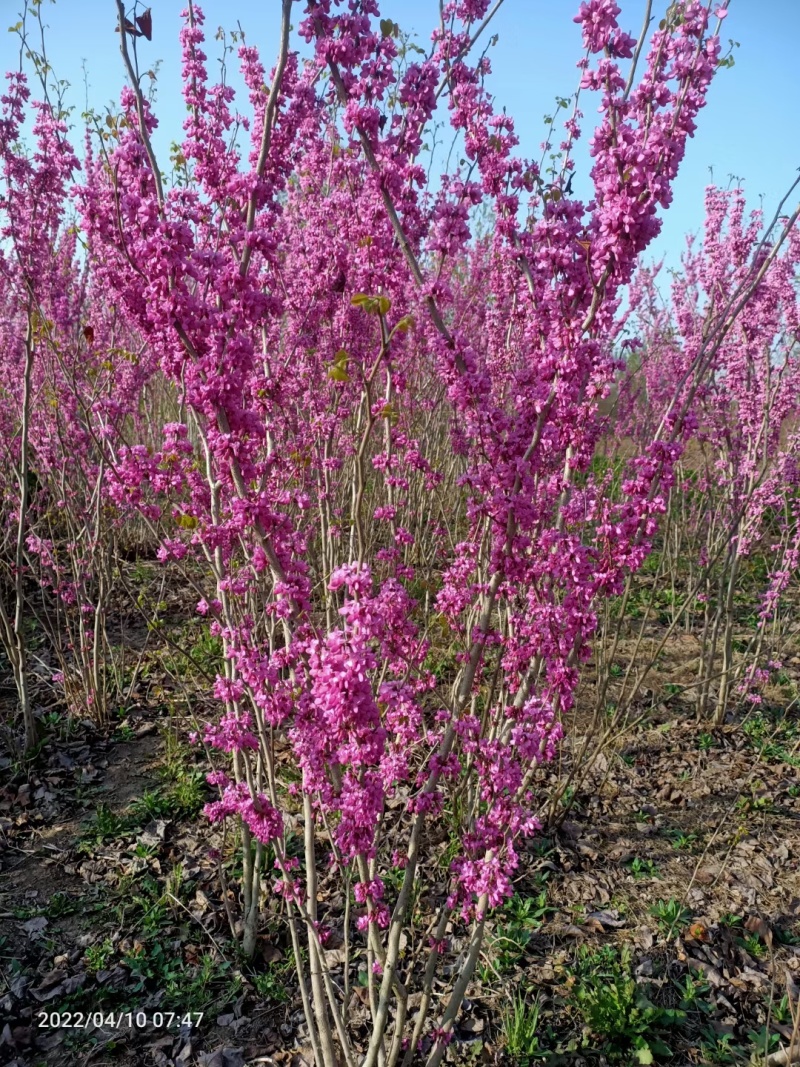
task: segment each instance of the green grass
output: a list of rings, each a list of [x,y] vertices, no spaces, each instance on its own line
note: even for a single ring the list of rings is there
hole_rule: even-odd
[[[519,1067],[528,1067],[532,1060],[545,1054],[540,1043],[540,1003],[537,999],[529,1003],[522,994],[518,993],[513,999],[510,1006],[502,1012],[502,1029],[505,1051]]]
[[[269,964],[264,971],[249,976],[258,995],[265,1000],[274,1003],[283,1003],[288,1002],[295,972],[294,958],[290,956],[288,960]]]
[[[88,947],[85,952],[84,957],[86,971],[91,974],[101,970],[106,969],[114,954],[114,949],[113,944],[110,938],[106,938],[100,943]]]
[[[174,761],[165,766],[161,772],[166,784],[147,789],[121,812],[117,813],[104,803],[98,804],[93,821],[85,824],[78,845],[78,852],[91,853],[99,846],[109,841],[138,833],[149,823],[157,819],[172,820],[179,817],[196,818],[208,796],[203,773],[196,766]]]
[[[200,927],[191,930],[185,923],[187,916],[176,900],[184,893],[182,868],[173,868],[163,884],[150,874],[125,876],[115,890],[108,890],[100,908],[100,921],[105,917],[111,927],[125,931],[125,938],[116,945],[110,936],[103,936],[85,950],[84,963],[89,974],[122,966],[128,977],[122,988],[91,985],[65,998],[63,1007],[70,1010],[111,1009],[122,1011],[135,1010],[148,995],[161,994],[164,1010],[184,1013],[220,1011],[241,993],[242,979],[230,961],[223,958],[215,946],[203,946],[203,933]]]

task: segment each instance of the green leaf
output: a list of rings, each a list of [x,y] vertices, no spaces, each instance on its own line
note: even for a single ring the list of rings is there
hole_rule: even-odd
[[[328,371],[328,377],[335,381],[346,382],[350,380],[347,370],[347,366],[349,362],[349,355],[345,349],[339,349],[334,357],[333,365]]]
[[[351,299],[351,305],[355,307],[359,307],[369,314],[373,314],[386,315],[391,307],[391,302],[387,296],[371,296],[363,294],[355,294]]]
[[[667,1058],[673,1055],[672,1050],[669,1045],[657,1038],[651,1038],[649,1042],[651,1050],[657,1056],[661,1058]]]
[[[653,1064],[654,1060],[653,1053],[648,1045],[645,1045],[635,1050],[638,1064],[646,1065]]]

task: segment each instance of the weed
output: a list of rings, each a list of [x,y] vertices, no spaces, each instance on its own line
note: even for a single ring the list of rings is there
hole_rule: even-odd
[[[101,943],[89,946],[86,950],[84,956],[86,971],[91,974],[106,969],[109,962],[114,954],[114,947],[110,938],[107,938]]]
[[[270,964],[264,971],[250,976],[257,993],[266,1000],[276,1003],[285,1003],[289,998],[291,974],[295,971],[293,960],[291,957],[288,961]]]
[[[161,773],[166,785],[165,795],[173,811],[192,818],[199,813],[207,797],[205,778],[203,771],[194,764],[192,756],[186,747],[175,742],[169,734],[164,738],[167,743],[167,757]]]
[[[784,995],[779,1002],[773,1002],[771,1009],[771,1016],[774,1021],[783,1025],[791,1025],[793,1022],[792,1009],[788,996]]]
[[[774,930],[775,937],[779,944],[787,946],[795,946],[800,945],[800,935],[796,934],[792,930],[776,926]]]
[[[515,896],[510,900],[505,909],[505,913],[508,917],[510,926],[530,931],[537,930],[541,927],[547,916],[555,910],[546,903],[547,895],[545,890],[534,896]]]
[[[432,646],[425,660],[424,668],[432,673],[440,683],[446,682],[452,678],[455,673],[458,661],[458,650],[455,645],[451,645],[446,648]]]
[[[598,1037],[606,1042],[609,1060],[619,1062],[626,1060],[632,1051],[639,1064],[651,1064],[657,1056],[671,1056],[671,1050],[662,1037],[663,1032],[686,1018],[683,1010],[660,1008],[653,1004],[638,985],[632,973],[630,948],[624,945],[620,951],[611,945],[595,951],[580,949],[572,976],[572,1001],[584,1027],[583,1047],[596,1047],[594,1043]]]
[[[756,781],[750,786],[750,796],[740,796],[737,801],[736,810],[745,814],[750,813],[766,812],[771,810],[773,805],[770,797],[758,791],[764,787],[762,781]]]
[[[105,803],[100,803],[97,807],[93,824],[88,827],[78,845],[78,852],[92,852],[96,846],[107,840],[116,838],[124,834],[127,829],[125,820],[119,816]]]
[[[719,1065],[719,1067],[727,1067],[741,1063],[742,1059],[733,1043],[733,1036],[728,1033],[720,1035],[708,1027],[700,1043],[701,1062],[712,1065]]]
[[[535,838],[531,847],[532,853],[538,857],[542,858],[546,858],[552,855],[554,851],[553,840],[547,837]]]
[[[764,957],[767,953],[766,947],[756,935],[753,934],[739,939],[741,945],[749,955],[757,959]]]
[[[230,964],[217,958],[215,954],[205,952],[193,963],[187,963],[176,953],[172,944],[154,941],[146,944],[138,943],[123,956],[122,962],[129,970],[133,983],[129,988],[133,993],[152,988],[163,990],[166,1004],[180,1004],[182,1011],[192,1012],[208,1010],[211,1003],[218,1007],[236,997],[242,981],[238,976],[229,981]]]
[[[210,1003],[220,1007],[236,998],[241,988],[241,978],[237,975],[230,975],[231,967],[230,963],[219,959],[213,953],[205,953],[200,957],[198,966],[189,969],[189,981],[185,981],[183,975],[173,986],[167,986],[167,993],[174,1003],[181,1002],[184,996],[190,1011],[204,1010]],[[210,999],[216,986],[219,990],[215,998]]]
[[[657,869],[656,864],[652,860],[639,857],[634,857],[630,864],[630,868],[632,873],[637,880],[652,877],[657,877]]]
[[[741,927],[743,922],[742,917],[734,913],[723,913],[720,917],[720,924],[732,928],[736,928]]]
[[[655,917],[665,937],[669,938],[686,924],[691,914],[675,897],[666,901],[659,899],[650,909],[650,914]]]
[[[50,898],[44,910],[44,914],[51,920],[57,919],[61,917],[73,914],[84,909],[85,906],[80,899],[61,891],[56,891]]]
[[[666,834],[672,846],[676,850],[682,850],[691,851],[698,840],[698,834],[694,832],[685,833],[679,830],[671,830]]]
[[[521,1067],[527,1067],[531,1059],[542,1055],[539,1039],[539,1026],[540,1004],[538,998],[531,1003],[519,992],[512,1001],[511,1006],[503,1012],[502,1021],[506,1051],[513,1061]]]
[[[132,933],[140,929],[147,935],[156,935],[169,919],[168,899],[159,886],[157,881],[150,875],[138,877],[131,875],[120,880],[118,888],[119,902],[115,909],[115,919],[119,925],[125,927]]]
[[[495,968],[501,974],[511,969],[522,957],[534,932],[540,929],[547,917],[554,909],[546,904],[547,897],[546,890],[535,896],[525,897],[517,896],[512,898],[501,913],[501,917],[488,941],[488,946],[494,957]]]
[[[41,908],[33,905],[20,905],[13,908],[12,912],[14,918],[20,921],[26,921],[32,918],[37,917],[43,914]]]
[[[621,918],[628,915],[630,905],[629,901],[624,897],[615,895],[611,900],[609,906],[617,912]]]
[[[785,712],[771,712],[767,710],[759,710],[748,717],[741,727],[743,733],[753,747],[765,761],[784,763],[799,767],[800,761],[793,751],[800,732],[797,720],[786,716]]]
[[[771,1053],[778,1051],[780,1044],[780,1035],[770,1032],[763,1026],[759,1031],[750,1030],[747,1036],[753,1047],[753,1051],[761,1058],[765,1058]]]
[[[174,813],[174,809],[168,798],[158,790],[145,790],[142,795],[132,802],[128,810],[130,817],[137,822],[146,823],[152,820],[168,818]]]
[[[707,1015],[713,1010],[709,997],[711,987],[709,983],[686,974],[682,985],[678,984],[678,989],[681,995],[680,1008],[685,1011]]]
[[[188,772],[184,772],[169,790],[168,795],[174,810],[188,817],[196,817],[206,801],[206,790],[204,777],[201,771],[193,769]]]

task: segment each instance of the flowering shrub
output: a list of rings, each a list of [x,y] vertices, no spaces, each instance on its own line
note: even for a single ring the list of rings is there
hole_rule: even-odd
[[[241,832],[243,949],[254,952],[268,866],[286,909],[310,1039],[318,1064],[411,1064],[423,1049],[429,1067],[441,1062],[481,948],[487,912],[510,896],[522,842],[536,832],[535,768],[554,755],[596,624],[596,609],[647,556],[678,454],[672,415],[643,444],[616,499],[589,466],[605,424],[598,410],[620,367],[613,350],[623,293],[652,238],[721,54],[717,28],[727,5],[673,2],[648,42],[623,32],[614,0],[581,3],[580,88],[548,169],[517,156],[514,122],[496,109],[485,86],[490,61],[470,55],[490,16],[488,0],[447,0],[428,53],[415,57],[372,0],[307,0],[298,30],[312,56],[304,63],[290,47],[291,0],[283,0],[280,56],[268,77],[256,50],[243,41],[238,51],[251,114],[238,114],[232,89],[207,77],[202,12],[190,3],[181,36],[186,117],[173,184],[165,184],[151,143],[157,117],[139,87],[136,47],[119,3],[121,42],[131,83],[102,143],[88,153],[77,198],[91,290],[116,309],[174,390],[179,417],[164,421],[156,447],[118,424],[92,462],[106,501],[160,530],[162,561],[203,570],[208,584],[196,607],[224,647],[224,667],[213,688],[221,713],[198,737],[217,755],[208,819]],[[465,159],[431,189],[419,156],[442,96]],[[583,95],[592,93],[602,119],[592,138],[592,200],[586,204],[570,192]],[[371,1021],[362,1057],[348,1019],[353,939],[363,940]],[[328,955],[334,916],[318,890],[328,868],[344,892],[344,965]],[[444,893],[438,890],[441,828],[453,838]],[[455,974],[446,1004],[433,1004],[434,979]],[[55,542],[43,539],[28,546],[47,568]],[[472,232],[480,208],[493,214],[488,236]],[[302,860],[290,846],[295,828],[302,833]]]
[[[57,665],[56,676],[72,713],[103,721],[118,689],[107,629],[119,515],[109,509],[106,482],[120,444],[128,434],[145,432],[138,410],[143,388],[151,376],[152,359],[137,350],[137,339],[124,315],[107,300],[82,259],[77,230],[68,223],[67,204],[79,163],[67,135],[66,120],[45,104],[33,104],[35,152],[26,155],[21,136],[30,93],[23,75],[10,75],[1,101],[0,156],[3,162],[4,191],[0,199],[4,361],[2,464],[5,540],[14,547],[6,556],[8,585],[14,588],[14,618],[0,608],[3,646],[12,664],[30,748],[36,733],[28,681],[26,625],[33,613],[49,637]],[[31,582],[52,596],[48,604],[27,595],[25,586]]]
[[[769,676],[764,662],[777,657],[766,636],[779,610],[780,599],[797,567],[797,504],[792,489],[796,485],[800,380],[796,348],[800,317],[796,280],[800,247],[794,216],[786,219],[776,240],[759,211],[746,215],[743,191],[707,189],[705,233],[701,249],[689,244],[680,273],[674,278],[669,306],[660,301],[653,271],[642,270],[633,289],[637,334],[641,344],[641,366],[624,386],[619,430],[644,444],[678,401],[682,418],[673,420],[675,444],[683,458],[673,492],[673,508],[682,511],[682,520],[673,525],[687,541],[679,550],[693,559],[687,592],[688,603],[700,602],[704,614],[698,677],[698,713],[704,714],[715,688],[714,717],[721,724],[735,689],[757,703],[759,684]],[[752,554],[764,552],[768,560],[755,633],[746,655],[733,662],[734,599],[743,565]],[[704,363],[703,379],[698,383],[692,368]]]

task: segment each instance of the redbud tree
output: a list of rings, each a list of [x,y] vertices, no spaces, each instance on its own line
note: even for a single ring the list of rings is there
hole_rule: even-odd
[[[70,712],[102,722],[121,687],[108,634],[108,618],[114,580],[115,541],[119,519],[108,506],[106,479],[117,449],[131,435],[142,437],[139,402],[150,373],[146,353],[137,351],[137,339],[124,315],[96,287],[70,207],[71,187],[80,165],[68,135],[65,112],[46,100],[33,105],[32,152],[25,145],[24,128],[30,91],[23,75],[10,75],[0,102],[0,157],[3,179],[0,195],[0,291],[3,300],[2,417],[3,557],[6,597],[0,598],[0,636],[14,675],[25,732],[25,749],[37,741],[30,677],[57,682]],[[52,660],[33,671],[26,636],[35,621],[47,633]]]
[[[720,725],[735,695],[759,702],[758,687],[776,667],[776,649],[767,636],[796,567],[797,507],[793,488],[797,483],[797,430],[800,413],[800,372],[797,349],[800,314],[797,283],[800,247],[796,225],[798,211],[785,217],[780,210],[769,226],[760,211],[747,213],[743,190],[707,189],[705,231],[699,248],[691,241],[671,284],[669,301],[663,301],[657,285],[657,271],[643,268],[632,287],[633,316],[641,353],[638,370],[623,383],[618,426],[620,434],[643,444],[678,401],[684,414],[675,427],[682,458],[671,496],[674,534],[683,540],[669,569],[674,573],[683,554],[690,560],[680,616],[700,605],[697,705],[701,717],[709,708]],[[762,554],[766,562],[755,631],[743,655],[734,656],[735,599],[746,560]],[[706,366],[700,382],[691,371],[699,362]]]
[[[312,1052],[323,1067],[442,1061],[479,956],[488,911],[510,897],[521,845],[537,831],[536,768],[553,757],[596,626],[597,608],[647,556],[677,455],[669,422],[644,443],[615,499],[589,467],[604,424],[598,410],[620,366],[614,351],[625,287],[653,237],[720,57],[719,26],[727,5],[677,1],[652,25],[650,4],[638,39],[624,32],[614,0],[589,0],[579,6],[580,83],[562,127],[548,131],[544,164],[520,157],[513,119],[496,108],[487,87],[490,60],[476,51],[493,12],[487,0],[447,0],[426,50],[415,50],[373,0],[282,2],[277,61],[268,75],[257,50],[242,39],[237,52],[249,101],[241,113],[231,86],[208,77],[202,12],[190,2],[181,34],[186,120],[171,182],[160,169],[152,140],[158,119],[142,87],[136,31],[118,1],[120,41],[129,82],[106,136],[90,148],[76,193],[86,265],[97,292],[121,312],[174,394],[177,416],[160,427],[157,447],[119,431],[103,470],[104,497],[119,515],[138,514],[161,533],[160,556],[205,589],[196,606],[224,647],[224,664],[213,689],[220,711],[197,736],[213,754],[211,822],[238,835],[242,863],[240,928],[245,952],[255,950],[266,894],[283,898]],[[601,117],[591,137],[590,200],[572,194],[573,155],[587,98]],[[431,184],[424,144],[443,117],[459,147],[459,162]],[[349,1019],[354,963],[367,965],[369,1024]],[[290,35],[294,15],[304,58]]]

